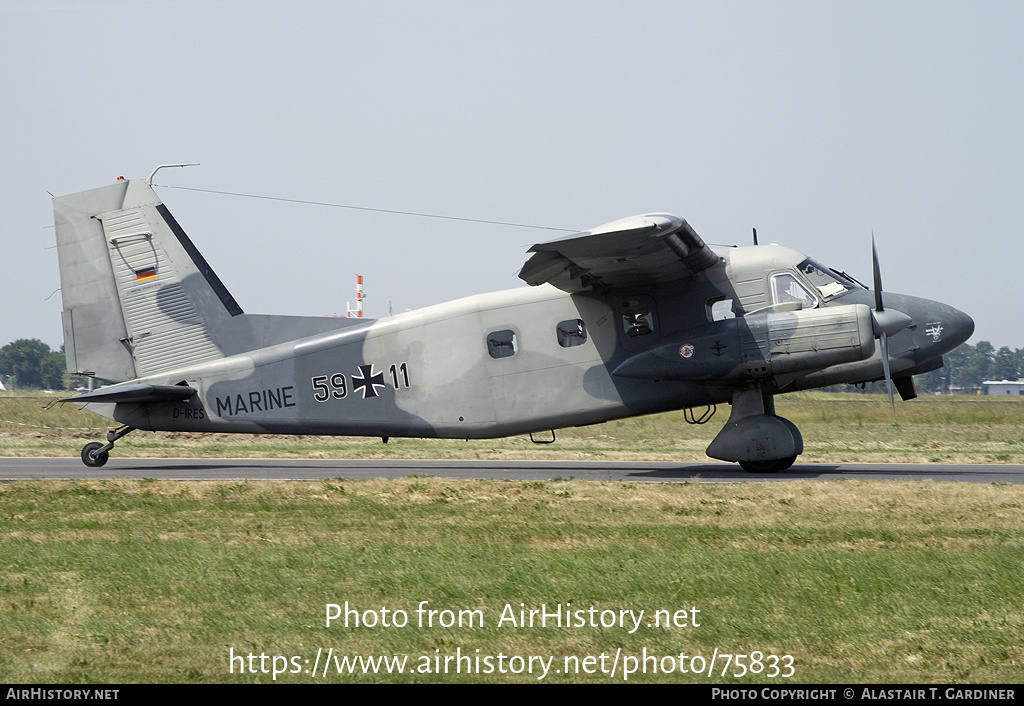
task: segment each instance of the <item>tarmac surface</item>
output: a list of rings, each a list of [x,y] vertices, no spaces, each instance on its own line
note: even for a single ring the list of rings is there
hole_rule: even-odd
[[[736,464],[706,462],[700,463],[579,461],[390,460],[228,459],[118,458],[113,456],[104,467],[88,468],[77,458],[0,458],[0,482],[37,479],[145,478],[179,480],[218,480],[241,479],[295,480],[337,478],[396,478],[416,475],[463,479],[548,480],[552,479],[615,480],[662,482],[727,482],[858,479],[867,480],[920,480],[996,483],[1024,483],[1024,465],[868,464],[797,463],[787,471],[768,474],[747,473]]]

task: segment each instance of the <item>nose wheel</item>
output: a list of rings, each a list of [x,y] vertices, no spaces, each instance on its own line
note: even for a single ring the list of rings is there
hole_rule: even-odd
[[[107,432],[107,443],[103,444],[99,442],[92,442],[84,446],[81,453],[81,458],[84,464],[89,467],[101,467],[106,464],[109,458],[109,451],[114,447],[114,442],[131,432],[135,429],[127,425],[115,430]]]

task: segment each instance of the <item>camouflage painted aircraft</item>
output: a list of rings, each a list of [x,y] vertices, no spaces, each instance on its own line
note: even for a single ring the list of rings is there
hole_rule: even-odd
[[[669,214],[642,214],[534,247],[519,276],[532,286],[474,296],[376,320],[246,314],[154,192],[149,176],[54,199],[68,370],[109,384],[68,399],[121,423],[101,442],[87,444],[80,455],[87,466],[103,466],[116,441],[133,430],[342,435],[389,437],[490,438],[537,432],[671,410],[690,409],[692,421],[705,421],[716,404],[731,403],[731,417],[707,449],[710,457],[739,463],[750,472],[773,472],[789,468],[804,448],[795,424],[775,414],[774,395],[823,386],[886,379],[906,400],[915,396],[912,376],[941,367],[943,355],[971,336],[972,318],[945,304],[904,295],[883,293],[875,257],[874,290],[793,250],[775,245],[710,249],[684,220]]]

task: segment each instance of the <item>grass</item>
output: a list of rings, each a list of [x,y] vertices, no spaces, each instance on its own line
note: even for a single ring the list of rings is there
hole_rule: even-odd
[[[791,678],[716,673],[712,683],[1017,683],[1024,672],[1024,487],[1012,485],[792,481],[785,484],[640,484],[571,481],[470,481],[417,477],[394,480],[287,482],[41,481],[13,483],[0,488],[0,672],[12,683],[273,682],[273,673],[243,673],[229,655],[281,655],[281,682],[537,681],[538,674],[337,674],[333,663],[326,677],[307,675],[318,654],[406,656],[411,669],[457,653],[553,658],[546,682],[622,682],[622,673],[556,674],[569,659],[615,655],[702,656],[734,652],[793,657]],[[507,604],[514,612],[570,604],[575,609],[646,611],[641,627],[553,626],[497,624]],[[406,627],[325,625],[327,604],[345,605],[378,622],[383,611],[406,611]],[[421,601],[436,611],[479,611],[483,624],[442,626],[418,627],[416,610]],[[656,610],[683,611],[701,625],[647,627]],[[674,671],[631,675],[629,681],[709,681]]]
[[[280,656],[278,682],[308,682],[317,655],[405,656],[413,674],[336,673],[336,663],[316,681],[537,681],[537,673],[489,673],[435,674],[432,668],[455,654],[552,659],[545,681],[609,683],[623,679],[601,671],[616,653],[627,657],[763,653],[759,666],[792,655],[793,677],[721,674],[719,661],[713,683],[1017,683],[1024,672],[1024,487],[1011,485],[791,481],[783,484],[640,484],[574,481],[470,481],[419,477],[394,480],[292,482],[32,481],[0,486],[0,672],[7,681],[28,683],[273,682],[273,656]],[[803,393],[778,398],[778,411],[801,427],[807,446],[801,461],[1024,463],[1024,403],[994,398],[925,398],[898,405],[897,423],[881,397]],[[117,444],[122,456],[708,460],[702,452],[729,415],[725,406],[708,426],[689,426],[677,412],[557,432],[558,444],[539,447],[525,438],[471,441],[298,437],[134,433]],[[77,456],[84,442],[102,438],[108,421],[67,404],[42,411],[43,399],[9,393],[0,397],[0,456]],[[506,605],[517,611],[568,604],[578,610],[699,611],[699,625],[648,628],[497,625]],[[348,605],[373,618],[384,608],[411,616],[407,627],[324,625],[327,604]],[[480,611],[485,625],[418,627],[415,612],[421,601],[436,611]],[[708,681],[707,675],[680,674],[676,666],[670,673],[632,674],[629,681]],[[557,673],[569,659],[596,672]]]
[[[638,460],[707,462],[704,450],[729,416],[726,404],[706,426],[686,425],[682,411],[557,431],[555,445],[532,444],[527,436],[492,440],[427,440],[394,438],[385,446],[376,438],[134,432],[119,442],[115,454],[127,457],[188,457],[377,458]],[[985,397],[923,397],[907,403],[898,403],[895,423],[886,399],[880,395],[838,394],[811,392],[777,397],[777,412],[795,422],[804,436],[805,450],[801,462],[870,462],[1024,464],[1024,399]],[[0,392],[0,456],[77,456],[86,441],[103,439],[110,421],[69,404],[42,409],[52,398]]]

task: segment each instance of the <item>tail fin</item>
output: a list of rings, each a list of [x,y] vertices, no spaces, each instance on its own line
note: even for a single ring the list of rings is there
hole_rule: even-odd
[[[189,364],[215,359],[226,354],[213,332],[243,311],[145,180],[119,181],[109,186],[57,198],[53,200],[63,303],[63,319],[68,371],[120,382]]]

